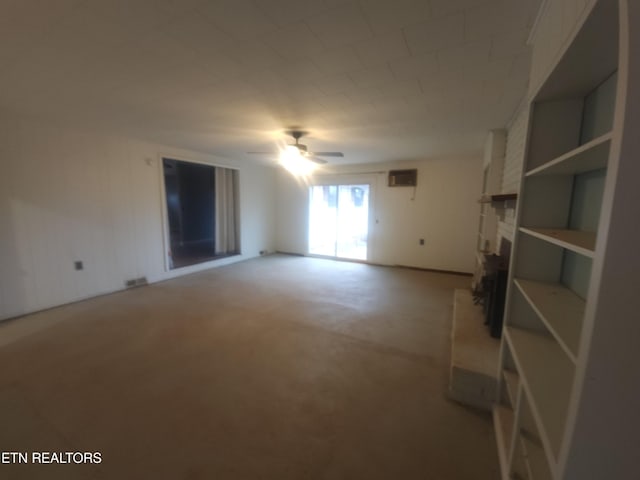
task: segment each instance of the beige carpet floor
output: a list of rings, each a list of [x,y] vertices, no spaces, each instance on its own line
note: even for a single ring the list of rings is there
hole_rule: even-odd
[[[188,479],[245,480],[359,479],[494,480],[500,477],[490,417],[446,400],[453,290],[468,285],[468,277],[301,257],[273,255],[55,309],[2,323],[0,336],[0,451],[101,452],[101,464],[0,464],[0,479]]]

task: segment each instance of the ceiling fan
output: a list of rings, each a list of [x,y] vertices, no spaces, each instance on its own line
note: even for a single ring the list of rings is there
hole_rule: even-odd
[[[295,140],[295,144],[288,144],[286,149],[291,150],[297,149],[297,155],[317,164],[325,164],[328,162],[320,157],[344,157],[343,152],[314,152],[308,151],[307,145],[300,144],[298,140],[309,132],[298,130],[291,130],[286,132],[287,134],[292,136]],[[251,151],[247,154],[268,154],[277,155],[282,152],[276,151]]]

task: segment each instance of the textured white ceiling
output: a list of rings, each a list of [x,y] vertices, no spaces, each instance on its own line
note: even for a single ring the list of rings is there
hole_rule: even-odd
[[[336,162],[347,163],[401,160],[480,152],[487,130],[504,126],[526,90],[530,57],[526,39],[541,0],[0,0],[0,109],[93,127],[248,161],[247,150],[265,150],[286,139],[282,131],[298,125],[311,133],[305,141],[312,150],[342,150],[347,157]]]

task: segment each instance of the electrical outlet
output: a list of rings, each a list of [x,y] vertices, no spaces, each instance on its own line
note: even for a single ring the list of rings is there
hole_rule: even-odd
[[[424,238],[420,238],[419,241],[419,245],[424,246],[425,242]]]
[[[83,262],[81,261],[74,261],[74,269],[78,271],[83,270]]]

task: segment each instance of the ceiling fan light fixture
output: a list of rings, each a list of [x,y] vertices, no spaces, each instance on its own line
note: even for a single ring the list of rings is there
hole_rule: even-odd
[[[287,145],[280,153],[279,160],[279,164],[296,177],[307,176],[313,172],[317,166],[317,164],[307,159],[296,145]]]
[[[294,138],[296,144],[290,144],[285,147],[284,150],[280,149],[276,152],[266,151],[249,151],[248,154],[275,154],[279,155],[279,159],[278,163],[283,166],[287,165],[290,171],[300,172],[295,174],[300,176],[305,175],[309,175],[317,166],[329,163],[321,157],[344,157],[343,152],[323,152],[325,151],[313,152],[308,150],[307,145],[299,143],[299,139],[309,132],[298,130],[292,130],[286,132]]]

